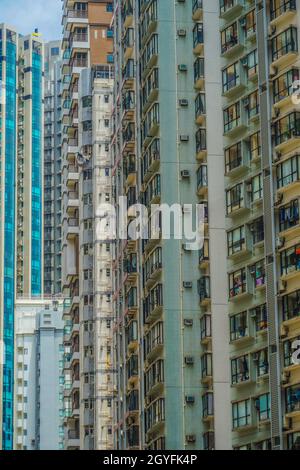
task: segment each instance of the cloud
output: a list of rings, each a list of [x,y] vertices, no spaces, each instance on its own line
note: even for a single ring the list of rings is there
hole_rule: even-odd
[[[25,35],[34,31],[35,28],[38,28],[44,39],[47,40],[60,39],[62,32],[61,20],[62,14],[62,0],[0,0],[0,23],[4,22],[17,28],[20,33]]]

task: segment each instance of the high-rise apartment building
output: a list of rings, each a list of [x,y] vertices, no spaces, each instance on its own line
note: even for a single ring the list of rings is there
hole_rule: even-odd
[[[138,202],[144,204],[150,211],[151,204],[181,205],[179,216],[186,220],[191,216],[184,204],[202,204],[205,208],[205,240],[203,249],[194,251],[187,239],[162,239],[160,225],[158,239],[116,241],[114,269],[114,306],[116,318],[114,333],[114,363],[117,370],[116,386],[118,395],[114,403],[114,446],[119,449],[209,449],[230,447],[230,396],[229,369],[224,362],[229,353],[227,306],[226,254],[224,249],[226,238],[224,207],[225,199],[221,104],[221,88],[219,52],[219,1],[129,1],[115,1],[114,24],[116,66],[113,151],[116,203],[119,196],[127,196],[129,224],[136,214],[129,208]],[[171,233],[179,228],[172,226]]]
[[[62,90],[61,75],[61,41],[52,41],[45,44],[45,81],[44,108],[45,112],[44,129],[44,251],[45,255],[44,262],[44,291],[45,295],[55,295],[61,293],[61,218],[62,214],[61,185],[61,157],[62,111],[61,94]]]
[[[299,104],[293,94],[299,87],[299,24],[299,12],[296,1],[232,1],[221,1],[220,5],[221,23],[222,82],[224,125],[224,143],[226,190],[226,208],[228,223],[228,288],[231,350],[230,355],[231,368],[233,429],[232,442],[234,449],[290,449],[299,444],[299,365],[293,364],[293,342],[299,335],[299,161],[298,149],[299,139]]]
[[[0,29],[0,78],[1,82],[0,131],[1,138],[0,149],[1,160],[0,177],[0,214],[1,226],[0,261],[0,306],[1,338],[4,342],[4,365],[1,365],[0,380],[0,413],[2,433],[0,439],[0,448],[11,449],[13,445],[13,424],[14,332],[14,308],[16,296],[21,295],[39,296],[43,290],[43,171],[42,165],[43,151],[43,44],[37,33],[29,36],[21,37],[14,28],[1,24]]]
[[[71,449],[92,449],[109,448],[111,444],[111,392],[107,391],[111,387],[109,379],[113,371],[108,372],[110,365],[109,333],[111,312],[110,257],[111,250],[97,240],[97,208],[103,198],[110,197],[110,182],[111,166],[109,156],[111,96],[112,85],[109,64],[113,62],[113,49],[112,32],[110,26],[112,15],[112,1],[85,1],[72,4],[65,0],[63,11],[63,25],[64,29],[62,77],[62,122],[63,126],[62,147],[62,286],[65,296],[71,299],[65,306],[65,319],[71,324],[71,335],[65,338],[65,344],[71,354],[66,356],[65,372],[71,383],[70,391],[65,404],[71,410],[66,421],[66,448]]]
[[[64,408],[63,343],[64,324],[63,319],[63,300],[52,301],[40,299],[23,299],[16,299],[15,318],[15,345],[16,349],[15,360],[15,388],[14,393],[15,397],[14,416],[14,450],[60,450],[64,448],[64,433],[63,418]]]

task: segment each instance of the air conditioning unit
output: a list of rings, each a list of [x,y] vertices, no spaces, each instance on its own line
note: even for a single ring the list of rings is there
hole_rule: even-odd
[[[185,170],[181,171],[181,177],[187,179],[185,178],[190,178],[190,171],[188,170]]]
[[[185,399],[186,404],[194,404],[195,402],[195,397],[193,396],[186,396]]]
[[[181,64],[178,66],[178,70],[181,72],[187,72],[188,69],[186,64]]]
[[[188,327],[192,327],[193,325],[193,320],[191,319],[185,319],[184,322],[184,326]]]
[[[192,356],[186,356],[185,359],[185,364],[188,365],[193,365],[194,363],[194,357]]]
[[[193,283],[189,281],[184,281],[183,283],[183,287],[186,289],[191,289],[193,287]]]
[[[183,142],[188,142],[189,140],[189,136],[187,135],[181,135],[180,137],[180,141]]]
[[[189,443],[195,443],[196,441],[196,436],[194,435],[186,435],[186,442]]]

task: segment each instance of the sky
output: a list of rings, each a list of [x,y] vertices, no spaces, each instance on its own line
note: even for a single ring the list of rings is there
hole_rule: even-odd
[[[62,30],[61,22],[62,12],[62,0],[0,0],[0,23],[6,23],[17,28],[18,32],[24,35],[33,32],[37,27],[45,41],[47,41],[61,38]]]

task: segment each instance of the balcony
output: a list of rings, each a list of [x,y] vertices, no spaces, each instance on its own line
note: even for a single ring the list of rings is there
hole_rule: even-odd
[[[283,22],[287,23],[291,21],[293,17],[296,13],[296,0],[281,0],[278,2],[273,2],[274,7],[271,7],[270,12],[270,18],[271,22],[269,23],[273,26],[276,26]]]
[[[163,349],[164,341],[164,326],[163,322],[158,322],[153,326],[145,336],[144,342],[145,350],[144,349],[145,360],[150,363],[157,357],[159,356]]]
[[[163,289],[162,284],[157,284],[150,292],[148,296],[144,299],[143,306],[144,324],[149,323],[161,315],[163,307]]]
[[[280,253],[281,273],[281,277],[282,281],[287,281],[299,276],[300,272],[300,245],[295,245],[288,249],[283,251]]]
[[[163,393],[164,379],[164,361],[161,359],[159,359],[153,363],[152,363],[150,367],[146,369],[145,374],[145,394],[148,398],[153,396],[157,396]]]
[[[165,420],[165,398],[160,398],[155,401],[146,409],[145,414],[145,433],[153,432],[157,432],[161,429],[164,424]]]
[[[79,196],[77,191],[69,191],[67,194],[67,210],[76,208],[75,209],[79,208]]]
[[[285,392],[286,397],[286,416],[287,418],[291,418],[298,417],[300,414],[300,385],[298,384],[291,387],[287,388]]]
[[[126,31],[125,35],[122,42],[123,42],[124,57],[124,61],[128,60],[132,55],[133,51],[134,41],[134,29],[132,28],[128,28]]]
[[[123,84],[123,88],[126,89],[133,89],[134,85],[135,71],[134,59],[129,59],[126,63],[126,64],[122,71]]]
[[[127,362],[126,366],[127,368],[127,376],[128,382],[131,386],[136,383],[137,383],[139,374],[139,363],[138,356],[136,355],[132,355]]]
[[[201,358],[201,377],[202,383],[209,384],[212,382],[213,378],[213,358],[212,353],[205,353]]]
[[[209,276],[203,276],[198,282],[198,293],[200,301],[200,305],[203,306],[207,306],[210,304],[211,298],[210,278]]]
[[[202,400],[202,418],[204,422],[209,422],[213,420],[214,418],[214,395],[212,392],[208,392],[203,395]]]
[[[127,417],[133,415],[135,415],[139,413],[139,391],[137,390],[132,390],[127,396],[126,403]]]
[[[69,10],[67,13],[66,24],[68,29],[70,29],[74,24],[83,25],[88,23],[88,11],[86,10]]]
[[[137,169],[136,166],[136,158],[134,154],[132,154],[125,157],[124,158],[124,167],[123,165],[124,171],[124,176],[126,180],[126,186],[135,186]]]
[[[136,280],[138,271],[137,266],[137,254],[135,253],[131,254],[124,260],[124,273],[128,274],[127,275],[127,279],[129,282],[133,282]]]
[[[70,154],[74,155],[78,153],[78,140],[76,139],[68,139],[67,154]]]
[[[244,46],[239,40],[238,34],[237,33],[227,34],[226,30],[222,32],[222,34],[221,53],[223,58],[229,59],[238,54],[242,52],[244,48]]]
[[[202,20],[203,16],[203,0],[193,0],[192,9],[193,16],[193,20],[196,21]]]
[[[289,203],[279,209],[279,229],[281,236],[287,236],[291,238],[299,234],[300,228],[299,199],[294,199]]]
[[[204,40],[203,23],[197,23],[194,28],[193,31],[193,51],[195,55],[200,55],[203,53],[204,45]]]
[[[244,0],[221,0],[220,3],[220,14],[221,18],[227,21],[231,20],[235,17],[240,16],[244,7]]]

